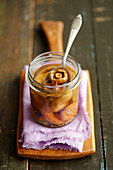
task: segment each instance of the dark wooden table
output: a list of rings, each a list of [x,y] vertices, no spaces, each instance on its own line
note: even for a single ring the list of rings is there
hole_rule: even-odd
[[[109,169],[109,170],[113,169],[113,1],[111,0],[0,0],[0,170],[5,169],[16,169],[24,170],[22,169],[59,170],[81,170],[79,169],[91,170],[95,169],[98,170]],[[94,107],[96,146],[96,152],[93,156],[74,160],[60,161],[44,161],[21,158],[16,156],[16,131],[18,115],[19,99],[19,80],[20,70],[24,68],[24,65],[29,63],[38,54],[48,50],[45,42],[43,39],[39,29],[38,24],[41,20],[62,20],[65,24],[63,41],[64,39],[64,50],[65,48],[71,21],[76,14],[81,13],[83,17],[83,25],[78,37],[74,43],[70,53],[81,64],[83,69],[90,69]]]

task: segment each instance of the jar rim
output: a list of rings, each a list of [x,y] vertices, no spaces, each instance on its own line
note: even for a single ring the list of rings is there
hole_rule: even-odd
[[[62,57],[63,55],[64,57],[64,53],[62,52],[52,51],[48,51],[50,52],[46,52],[42,53],[32,60],[28,67],[27,71],[26,72],[26,79],[29,85],[28,79],[27,79],[29,74],[30,77],[29,77],[31,81],[31,78],[34,83],[31,85],[35,86],[36,89],[36,85],[38,85],[44,88],[51,89],[53,89],[57,87],[55,86],[51,86],[42,84],[36,81],[32,75],[30,71],[30,67],[36,60],[37,62],[37,58],[38,60],[40,56],[41,57],[45,55],[46,58],[48,56],[46,55],[53,54],[54,58],[55,57],[55,52],[57,55],[56,56]],[[75,85],[78,84],[79,78],[81,73],[81,69],[80,66],[77,61],[73,60],[75,63],[77,67],[77,73],[73,80],[67,83],[62,85],[58,85],[57,88],[58,88],[66,87],[67,85],[67,87],[74,83],[75,81]],[[68,54],[67,61],[69,57],[70,58],[72,59],[73,58],[69,55]]]

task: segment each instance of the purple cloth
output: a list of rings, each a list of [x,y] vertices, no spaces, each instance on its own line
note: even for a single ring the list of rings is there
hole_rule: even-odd
[[[58,128],[48,128],[40,125],[35,122],[32,117],[31,110],[30,92],[26,81],[26,79],[24,83],[23,96],[23,129],[22,138],[23,144],[21,145],[25,148],[30,148],[40,150],[45,148],[49,148],[58,149],[58,148],[68,150],[73,150],[77,151],[82,152],[83,145],[85,140],[86,140],[90,137],[91,129],[90,121],[86,111],[86,106],[87,88],[87,84],[88,76],[86,71],[82,71],[82,79],[79,88],[79,102],[78,107],[79,107],[77,116],[75,118],[72,122],[65,126]],[[25,71],[27,67],[28,66],[25,66]]]

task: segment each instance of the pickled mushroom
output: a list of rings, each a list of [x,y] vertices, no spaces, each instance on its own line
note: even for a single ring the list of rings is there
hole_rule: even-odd
[[[52,70],[49,75],[49,79],[51,80],[51,85],[61,85],[68,82],[69,80],[69,73],[67,72],[68,71],[63,68],[60,68],[56,70]]]
[[[34,76],[35,81],[46,86],[43,86],[44,91],[45,89],[44,93],[37,90],[38,91],[34,91],[34,89],[30,89],[31,96],[32,110],[33,118],[40,124],[50,127],[59,127],[65,125],[71,121],[76,116],[78,108],[78,86],[76,89],[68,91],[68,87],[66,90],[65,86],[61,86],[64,84],[64,85],[70,82],[75,78],[76,74],[76,72],[70,67],[66,66],[66,68],[64,67],[58,67],[56,70],[56,65],[54,66],[55,65],[51,66],[51,65],[46,68],[45,66],[40,67],[36,72]],[[46,89],[48,90],[46,93]],[[47,87],[50,86],[52,87]],[[53,94],[52,92],[53,89]],[[49,90],[49,94],[48,92]]]

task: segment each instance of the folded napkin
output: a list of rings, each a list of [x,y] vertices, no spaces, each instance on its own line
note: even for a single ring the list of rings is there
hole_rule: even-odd
[[[58,128],[48,128],[40,125],[36,123],[32,117],[31,110],[30,92],[26,80],[24,81],[23,98],[23,124],[22,143],[23,141],[22,147],[26,148],[30,148],[39,150],[47,148],[58,149],[58,148],[68,150],[73,150],[77,151],[82,152],[83,145],[84,141],[88,139],[90,137],[91,129],[90,121],[86,111],[86,104],[87,90],[87,86],[88,76],[86,71],[82,71],[82,79],[79,88],[79,98],[78,109],[78,113],[74,120],[72,122],[65,126]],[[25,72],[27,68],[27,66],[26,65],[25,68]]]

